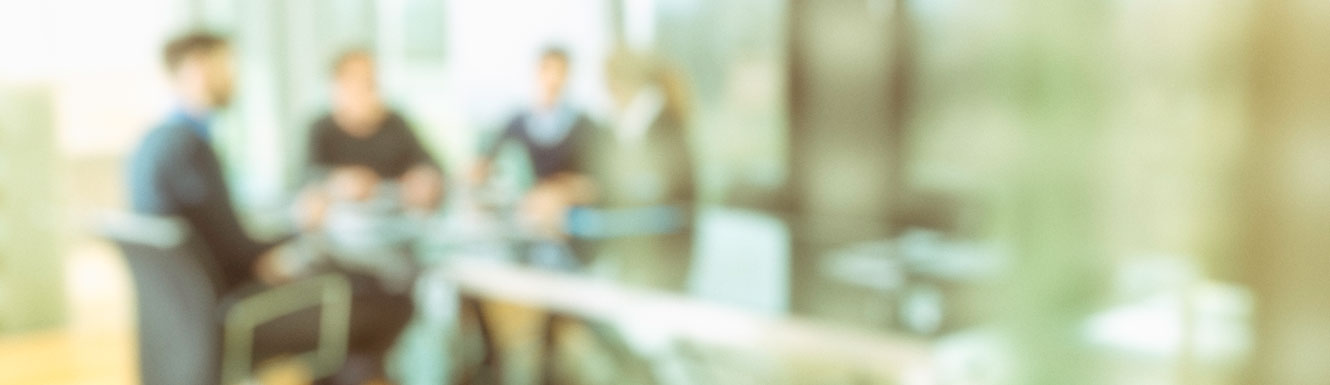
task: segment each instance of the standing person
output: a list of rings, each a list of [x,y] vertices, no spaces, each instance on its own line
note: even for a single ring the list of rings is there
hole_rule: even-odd
[[[658,58],[621,49],[611,55],[606,65],[606,81],[615,106],[613,125],[614,140],[600,164],[597,211],[610,214],[599,220],[599,231],[611,233],[601,245],[606,256],[632,256],[617,259],[622,277],[627,283],[668,290],[683,290],[690,269],[693,240],[695,182],[691,148],[687,135],[689,117],[687,92],[684,77]]]
[[[281,269],[273,243],[256,241],[247,234],[237,218],[217,156],[212,147],[212,116],[229,105],[233,91],[231,50],[225,38],[209,33],[193,33],[171,40],[164,49],[164,63],[179,106],[149,133],[129,161],[129,184],[132,210],[141,214],[179,217],[189,224],[221,270],[222,293],[241,293],[240,287],[259,283],[272,285],[295,279]],[[353,292],[348,363],[332,378],[322,379],[325,383],[354,384],[384,378],[381,359],[410,318],[412,305],[409,298],[384,294],[370,281],[351,277]],[[255,361],[288,353],[311,350],[317,343],[317,325],[320,309],[308,309],[259,327],[255,332]]]

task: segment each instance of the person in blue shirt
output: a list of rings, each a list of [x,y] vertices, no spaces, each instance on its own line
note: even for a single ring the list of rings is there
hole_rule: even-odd
[[[150,131],[129,161],[129,183],[132,211],[144,214],[179,217],[187,221],[198,234],[209,251],[217,257],[225,285],[232,287],[253,279],[255,274],[254,268],[263,254],[273,248],[274,244],[253,239],[244,230],[236,216],[217,156],[212,147],[211,117],[214,111],[229,105],[232,95],[232,73],[229,49],[225,39],[209,34],[194,34],[171,41],[165,49],[164,61],[177,98],[176,107],[158,126]]]
[[[527,155],[535,178],[535,185],[525,194],[519,211],[535,231],[550,236],[560,236],[568,207],[589,203],[595,200],[594,170],[606,138],[602,131],[582,112],[567,100],[565,93],[570,61],[568,52],[561,47],[551,47],[542,51],[537,68],[535,102],[528,108],[516,114],[507,124],[498,138],[482,151],[482,158],[472,170],[471,177],[474,184],[482,184],[490,177],[494,161],[505,144],[514,143]]]
[[[518,113],[508,122],[500,136],[483,151],[483,158],[475,172],[478,179],[484,179],[490,173],[490,166],[503,144],[517,142],[531,159],[531,165],[538,183],[551,181],[562,176],[586,173],[589,166],[592,149],[588,148],[596,138],[596,128],[584,114],[567,100],[565,92],[569,68],[569,54],[562,48],[552,47],[542,51],[537,72],[537,86],[535,102],[531,107]]]
[[[187,222],[199,237],[221,273],[221,292],[229,296],[242,296],[256,287],[279,284],[299,278],[284,271],[273,243],[256,240],[246,232],[237,216],[216,152],[212,149],[211,115],[229,105],[233,92],[233,72],[229,45],[223,37],[207,33],[193,33],[171,40],[164,49],[164,65],[178,102],[177,107],[157,126],[148,133],[130,159],[128,177],[132,210],[140,214],[177,217]],[[412,316],[413,302],[405,295],[391,294],[379,287],[375,280],[349,275],[353,292],[348,361],[338,373],[319,383],[356,384],[384,378],[383,357]],[[316,344],[320,309],[308,309],[259,327],[255,333],[254,357],[259,360],[286,354],[312,350]],[[185,351],[170,354],[197,354]]]

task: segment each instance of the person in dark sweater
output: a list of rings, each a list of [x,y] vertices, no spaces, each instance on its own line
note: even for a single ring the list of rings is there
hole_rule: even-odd
[[[505,126],[500,136],[483,151],[477,172],[480,179],[488,177],[490,167],[500,148],[506,143],[515,142],[529,155],[537,182],[547,181],[562,174],[586,173],[590,165],[588,146],[595,140],[596,130],[589,119],[567,101],[564,94],[568,75],[569,58],[567,52],[560,48],[547,48],[541,55],[537,74],[538,80],[535,104],[527,110],[517,113]]]
[[[332,70],[333,85],[332,110],[315,121],[310,129],[308,167],[309,185],[302,199],[302,222],[306,228],[318,227],[326,206],[336,201],[364,201],[376,195],[378,187],[392,181],[400,187],[398,200],[409,209],[427,211],[437,208],[442,199],[443,185],[442,166],[424,147],[410,126],[400,114],[387,108],[379,95],[373,59],[369,51],[353,50],[339,56],[334,62]]]
[[[383,111],[378,123],[370,126],[371,132],[358,133],[339,124],[332,114],[321,117],[311,126],[310,143],[310,165],[315,175],[326,175],[336,170],[348,168],[362,168],[380,179],[401,179],[417,168],[438,171],[434,160],[423,147],[406,122],[399,114],[391,111]]]
[[[236,214],[217,154],[212,148],[210,116],[228,105],[232,94],[232,70],[230,50],[225,39],[211,34],[196,32],[168,42],[163,56],[171,83],[179,102],[177,109],[147,135],[129,160],[128,179],[132,210],[141,214],[178,217],[188,223],[221,270],[222,293],[230,298],[244,296],[265,285],[278,285],[299,278],[284,269],[275,243],[257,241],[247,234]],[[332,378],[320,379],[320,383],[354,384],[384,378],[383,357],[412,315],[412,302],[406,296],[386,294],[373,280],[350,277],[353,292],[348,363]],[[254,357],[256,362],[282,355],[312,350],[316,345],[320,310],[313,307],[256,328]],[[188,350],[170,354],[198,354]],[[164,343],[174,349],[187,349]]]
[[[516,143],[529,156],[536,183],[522,203],[522,212],[541,229],[553,234],[562,227],[563,211],[568,207],[595,200],[592,177],[605,136],[586,116],[567,101],[564,94],[569,70],[569,55],[563,48],[551,47],[542,52],[538,67],[537,78],[536,103],[529,109],[518,113],[510,120],[498,138],[482,151],[482,158],[473,169],[471,177],[474,183],[481,184],[490,177],[494,161],[502,147],[509,143]]]

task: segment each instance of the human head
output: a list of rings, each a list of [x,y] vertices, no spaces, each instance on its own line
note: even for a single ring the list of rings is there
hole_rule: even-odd
[[[613,102],[618,109],[627,109],[642,90],[652,88],[660,92],[665,103],[663,112],[680,121],[687,121],[691,105],[690,92],[686,75],[666,59],[650,53],[636,52],[623,47],[618,47],[608,56],[605,67],[606,84]]]
[[[374,116],[381,108],[381,100],[379,94],[374,60],[371,53],[362,49],[352,49],[338,56],[333,62],[331,74],[333,84],[332,91],[333,107],[337,113],[354,120],[372,120]]]
[[[542,51],[539,62],[537,78],[538,82],[537,102],[543,107],[549,108],[557,104],[563,93],[568,76],[569,64],[569,56],[567,51],[560,47],[549,47]]]
[[[616,106],[620,109],[626,108],[639,91],[650,83],[650,61],[642,54],[629,50],[624,47],[617,47],[607,58],[605,67],[606,83],[610,95]]]
[[[196,32],[183,35],[170,40],[163,49],[163,61],[171,82],[182,102],[189,108],[208,111],[225,107],[230,103],[233,92],[233,80],[234,74],[229,45],[225,38],[208,32]]]

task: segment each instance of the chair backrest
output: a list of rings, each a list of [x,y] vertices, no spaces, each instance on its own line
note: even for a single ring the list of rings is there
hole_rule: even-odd
[[[102,234],[116,243],[123,253],[132,277],[136,301],[141,385],[214,385],[220,383],[221,325],[217,312],[220,295],[220,271],[185,221],[179,219],[126,214],[118,214],[105,217],[101,226]]]

